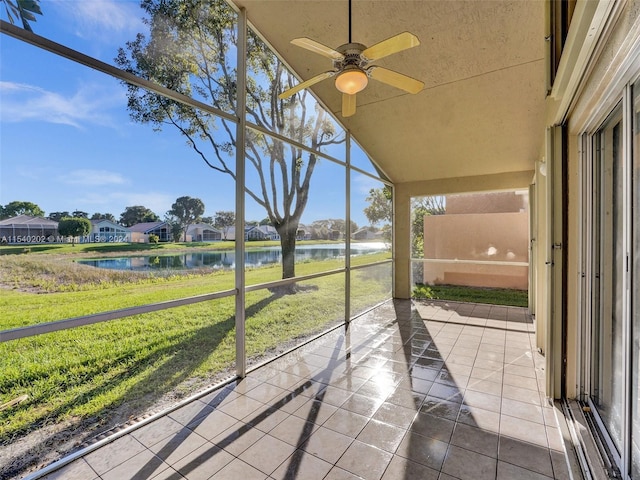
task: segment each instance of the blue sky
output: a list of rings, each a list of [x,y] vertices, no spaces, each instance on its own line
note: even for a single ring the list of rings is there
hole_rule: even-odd
[[[111,213],[118,218],[127,206],[144,205],[162,217],[177,197],[186,195],[201,198],[206,206],[205,215],[212,215],[219,210],[234,210],[235,196],[231,177],[209,170],[175,130],[166,129],[160,134],[149,126],[131,122],[126,107],[126,89],[118,80],[1,34],[0,46],[0,205],[18,200],[35,202],[48,214],[55,211],[75,211]],[[31,25],[35,33],[112,64],[118,48],[146,29],[140,18],[142,13],[136,0],[42,0],[43,16]],[[314,172],[309,203],[302,220],[305,224],[318,219],[344,217],[344,170],[323,159]],[[379,187],[380,183],[364,175],[355,174],[352,180],[352,218],[360,226],[368,224],[362,211],[366,204],[364,200],[370,188]],[[248,200],[246,220],[259,220],[266,217],[265,210]],[[353,155],[355,165],[365,165],[364,154]]]

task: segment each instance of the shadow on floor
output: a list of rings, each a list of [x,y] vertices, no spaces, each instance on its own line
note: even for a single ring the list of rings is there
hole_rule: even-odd
[[[394,301],[385,304],[347,326],[253,372],[248,377],[185,406],[65,467],[66,477],[56,477],[57,471],[46,478],[156,479],[179,478],[341,479],[465,479],[569,478],[562,439],[556,423],[554,409],[547,404],[540,389],[544,382],[541,359],[535,351],[533,322],[524,309],[459,303]],[[74,470],[86,476],[73,477]]]

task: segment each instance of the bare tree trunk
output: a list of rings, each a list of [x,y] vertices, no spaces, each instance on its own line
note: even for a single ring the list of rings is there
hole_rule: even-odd
[[[295,277],[295,250],[296,244],[297,222],[289,222],[276,228],[280,236],[282,259],[282,277],[283,279]]]

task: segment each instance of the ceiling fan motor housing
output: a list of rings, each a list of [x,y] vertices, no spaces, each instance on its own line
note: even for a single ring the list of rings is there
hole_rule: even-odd
[[[361,69],[364,69],[368,63],[368,60],[362,56],[362,52],[367,48],[365,45],[358,43],[350,43],[340,46],[335,50],[344,55],[343,59],[334,60],[334,68],[341,72],[346,66],[355,66]]]

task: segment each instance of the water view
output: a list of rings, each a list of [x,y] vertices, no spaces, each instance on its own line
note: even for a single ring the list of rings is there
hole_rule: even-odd
[[[78,260],[79,263],[101,268],[119,270],[183,269],[209,268],[214,269],[235,269],[235,251],[222,251],[220,252],[202,252],[165,255],[147,255],[111,258]],[[339,244],[299,246],[295,252],[296,262],[313,261],[319,261],[345,257],[345,244]],[[280,263],[282,257],[280,247],[266,247],[257,249],[250,249],[245,252],[245,266],[251,268]],[[361,255],[377,253],[388,250],[387,244],[380,242],[373,243],[351,243],[351,255]]]

